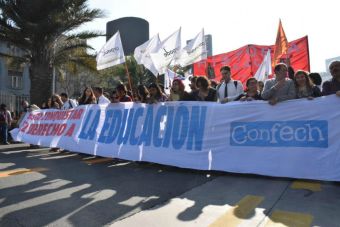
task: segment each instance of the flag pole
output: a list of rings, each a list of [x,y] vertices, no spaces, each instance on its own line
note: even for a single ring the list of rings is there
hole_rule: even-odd
[[[134,100],[132,86],[130,75],[128,69],[126,61],[127,63],[127,58],[125,55],[125,63],[124,63],[126,71],[128,77],[128,81],[132,97],[131,96],[132,100]]]

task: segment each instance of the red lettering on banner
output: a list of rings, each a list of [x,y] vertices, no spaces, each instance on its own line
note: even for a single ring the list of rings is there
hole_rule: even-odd
[[[23,127],[21,127],[20,132],[25,132],[28,127],[29,127],[29,123],[28,125],[27,121],[24,121],[23,123]]]
[[[71,137],[73,135],[75,127],[76,127],[76,124],[73,123],[69,129],[67,131],[65,135],[66,136]]]
[[[58,128],[57,135],[57,136],[61,136],[64,132],[67,126],[67,124],[60,124]]]
[[[28,120],[32,120],[32,116],[34,116],[30,113],[27,118]]]
[[[38,127],[37,134],[35,135],[42,135],[42,132],[45,124],[40,124]]]
[[[42,131],[42,135],[46,136],[47,132],[47,131],[49,124],[44,124],[43,130]]]
[[[52,132],[50,133],[54,136],[58,133],[60,126],[60,124],[56,124],[52,125],[54,126]]]
[[[84,111],[84,109],[78,109],[77,111],[76,109],[71,119],[75,120],[79,120],[81,117]]]

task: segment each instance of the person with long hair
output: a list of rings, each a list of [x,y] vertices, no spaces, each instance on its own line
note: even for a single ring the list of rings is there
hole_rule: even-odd
[[[51,108],[54,109],[61,109],[61,108],[63,105],[63,103],[60,96],[57,94],[53,94],[51,98]]]
[[[217,100],[217,96],[216,91],[214,88],[210,87],[210,83],[208,79],[206,77],[202,76],[199,76],[196,81],[196,85],[198,89],[194,95],[194,99],[197,101],[215,101]]]
[[[86,87],[83,92],[81,97],[80,97],[78,101],[79,105],[96,104],[96,99],[93,91],[91,87]]]
[[[180,79],[174,79],[172,83],[172,88],[171,86],[169,101],[188,101],[190,100],[190,96],[185,90],[185,86],[182,80]]]
[[[167,101],[168,97],[164,94],[158,84],[154,83],[151,83],[148,88],[148,89],[150,93],[150,98],[148,102],[150,104],[161,102],[163,102]]]
[[[302,98],[306,98],[310,100],[316,97],[318,97],[322,96],[322,94],[320,90],[317,86],[313,84],[307,72],[302,70],[299,70],[295,73],[294,78],[293,78],[296,90],[296,97],[297,99]]]

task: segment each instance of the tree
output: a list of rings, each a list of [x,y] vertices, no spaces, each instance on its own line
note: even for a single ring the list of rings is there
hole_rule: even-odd
[[[89,9],[87,5],[87,0],[0,0],[0,40],[24,50],[25,55],[19,59],[30,64],[31,93],[31,102],[40,104],[51,92],[51,87],[53,67],[67,67],[75,69],[77,65],[85,66],[94,69],[94,56],[89,55],[86,50],[91,47],[85,43],[87,39],[96,37],[103,34],[96,32],[85,31],[81,32],[74,32],[74,30],[85,23],[104,16],[103,12],[98,9]]]

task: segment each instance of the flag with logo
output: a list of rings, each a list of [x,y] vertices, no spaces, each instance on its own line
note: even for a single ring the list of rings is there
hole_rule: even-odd
[[[207,58],[207,54],[206,45],[204,34],[204,29],[202,29],[202,31],[197,34],[196,37],[189,41],[189,43],[182,49],[181,50],[176,58],[175,62],[183,67],[190,65],[196,62],[198,62]]]
[[[163,41],[161,42],[160,47],[156,52],[150,54],[153,62],[159,74],[163,74],[165,73],[167,68],[171,63],[178,53],[181,48],[181,28],[180,28],[172,34]]]
[[[272,70],[271,59],[270,49],[269,48],[261,64],[255,74],[254,77],[255,78],[259,81],[264,81],[269,78],[267,76],[272,74]]]
[[[273,67],[280,62],[280,58],[288,53],[288,43],[282,24],[280,19],[279,23],[279,27],[278,30],[275,44],[273,61],[272,66]]]
[[[155,52],[159,50],[161,42],[160,43],[159,35],[157,34],[149,40],[136,48],[134,52],[134,56],[138,64],[142,64],[156,76],[158,72],[151,58],[150,54],[151,52]]]
[[[100,70],[114,66],[125,62],[125,58],[123,48],[119,31],[116,34],[109,39],[99,52],[96,59],[97,63],[97,70]]]

